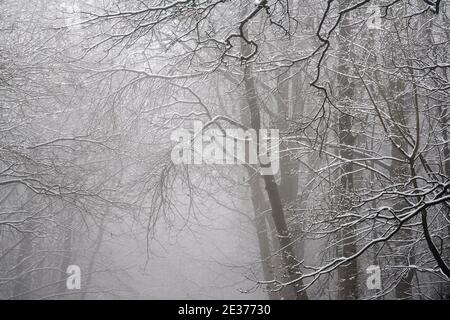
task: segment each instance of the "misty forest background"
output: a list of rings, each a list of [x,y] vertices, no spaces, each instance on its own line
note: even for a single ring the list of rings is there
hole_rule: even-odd
[[[445,0],[261,0],[103,0],[0,0],[0,299],[222,299],[448,299],[450,295],[450,142],[449,138],[450,78],[450,2]],[[174,142],[169,138],[176,128],[192,128],[193,121],[202,121],[207,127],[221,130],[235,128],[275,128],[280,130],[280,172],[261,176],[256,165],[174,165],[170,158]],[[67,266],[79,265],[82,274],[80,291],[66,289]],[[370,290],[366,285],[368,266],[380,266],[382,289]]]

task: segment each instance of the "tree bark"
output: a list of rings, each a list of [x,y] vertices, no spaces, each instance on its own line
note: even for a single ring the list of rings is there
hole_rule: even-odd
[[[340,39],[339,63],[338,67],[339,73],[337,77],[338,87],[342,110],[338,117],[338,138],[340,145],[340,155],[345,161],[341,167],[342,172],[339,179],[338,196],[339,202],[338,207],[340,212],[349,212],[352,208],[354,192],[354,179],[352,159],[354,155],[352,151],[356,141],[356,138],[352,132],[353,118],[351,114],[351,104],[354,94],[353,84],[347,76],[351,71],[346,61],[350,58],[351,52],[349,44],[351,33],[349,14],[345,14],[339,28]],[[338,268],[338,298],[342,300],[354,299],[358,299],[358,268],[356,259],[354,259]],[[352,256],[357,252],[354,226],[341,227],[341,232],[339,236],[342,243],[341,254],[345,257]],[[343,9],[345,5],[342,0],[339,6]]]

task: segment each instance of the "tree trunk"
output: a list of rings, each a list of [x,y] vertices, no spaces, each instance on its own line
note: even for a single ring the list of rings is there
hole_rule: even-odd
[[[338,117],[338,137],[340,145],[340,155],[345,161],[341,167],[342,172],[339,179],[339,185],[338,189],[339,195],[339,200],[338,209],[342,212],[349,212],[352,208],[354,192],[354,178],[352,161],[353,157],[352,149],[355,145],[356,139],[352,132],[353,118],[351,114],[351,102],[354,95],[353,84],[348,76],[350,69],[346,62],[351,54],[349,43],[351,34],[351,27],[347,26],[352,23],[349,18],[349,14],[345,14],[339,28],[339,32],[341,38],[339,56],[340,59],[338,67],[339,73],[337,77],[340,103],[342,110]],[[353,299],[358,299],[358,270],[356,258],[338,268],[338,298],[342,300]],[[339,236],[342,243],[342,250],[341,254],[346,257],[356,254],[355,231],[353,227],[343,227]],[[341,9],[345,6],[341,0],[340,5]]]
[[[282,255],[286,274],[294,289],[297,293],[291,299],[307,299],[307,295],[305,291],[300,289],[303,287],[303,282],[297,279],[301,276],[299,265],[294,253],[292,236],[287,227],[278,186],[273,175],[264,175],[265,189],[267,193],[271,207],[271,211],[282,250]],[[255,85],[250,64],[244,65],[244,81],[246,101],[249,107],[250,113],[251,128],[258,132],[261,127],[260,110],[257,99]],[[247,55],[244,49],[243,55]],[[246,45],[243,45],[243,50]]]

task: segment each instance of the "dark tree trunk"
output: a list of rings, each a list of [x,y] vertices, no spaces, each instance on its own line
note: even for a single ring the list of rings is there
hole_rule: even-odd
[[[352,211],[354,191],[354,179],[352,159],[354,155],[352,151],[356,141],[356,138],[352,132],[353,122],[353,116],[350,114],[351,110],[351,104],[354,94],[353,84],[350,80],[349,75],[351,71],[346,61],[350,60],[351,51],[349,45],[351,33],[349,14],[345,14],[339,27],[340,41],[339,65],[338,66],[339,73],[337,77],[340,104],[343,109],[338,117],[338,137],[340,145],[340,155],[344,162],[341,167],[341,172],[338,188],[339,198],[338,209],[342,212],[347,212]],[[342,300],[345,299],[358,299],[358,268],[356,259],[354,259],[338,268],[338,298]],[[351,256],[357,252],[356,246],[355,231],[352,226],[343,227],[339,236],[342,244],[341,254],[345,257]],[[342,0],[339,7],[346,7]]]

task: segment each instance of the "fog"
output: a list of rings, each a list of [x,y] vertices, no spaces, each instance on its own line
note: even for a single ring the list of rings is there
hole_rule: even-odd
[[[449,138],[450,78],[450,36],[449,1],[429,0],[261,0],[128,0],[0,0],[0,300],[93,300],[116,299],[157,300],[213,299],[296,300],[444,300],[450,298],[450,142]]]

